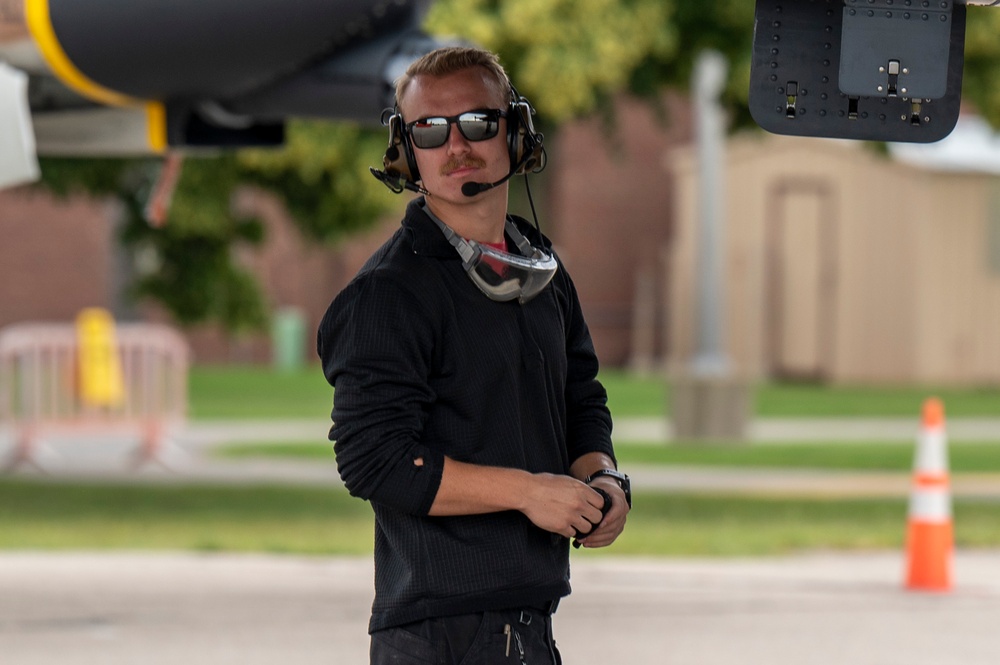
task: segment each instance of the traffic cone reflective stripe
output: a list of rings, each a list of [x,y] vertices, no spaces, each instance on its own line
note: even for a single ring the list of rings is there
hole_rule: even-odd
[[[922,423],[918,437],[908,517],[907,551],[908,555],[907,588],[921,590],[946,591],[951,588],[951,562],[953,550],[953,524],[943,406],[939,400],[932,398],[924,403]]]
[[[916,474],[913,479],[913,484],[921,488],[931,489],[944,487],[947,488],[949,484],[949,479],[947,474]]]

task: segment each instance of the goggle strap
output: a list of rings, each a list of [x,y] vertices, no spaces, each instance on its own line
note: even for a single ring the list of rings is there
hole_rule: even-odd
[[[468,241],[458,234],[435,215],[426,205],[423,209],[428,216],[440,229],[450,244],[455,248],[463,262],[463,267],[467,272],[472,270],[476,260],[482,253],[477,243]],[[513,221],[508,217],[505,222],[505,232],[512,238],[522,257],[531,257],[535,255],[535,250],[526,237],[520,233]]]
[[[455,248],[463,262],[463,266],[466,271],[472,270],[475,260],[481,253],[478,249],[474,247],[441,220],[425,206],[424,211],[428,216],[440,229],[450,244]]]
[[[513,239],[522,256],[529,257],[534,256],[534,248],[523,234],[518,231],[512,220],[508,217],[505,224],[505,230],[509,236]]]

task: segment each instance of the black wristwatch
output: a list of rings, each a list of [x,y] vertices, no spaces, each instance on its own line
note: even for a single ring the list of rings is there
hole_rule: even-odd
[[[632,504],[631,487],[629,477],[625,474],[613,469],[604,468],[598,470],[586,478],[584,482],[589,485],[593,479],[603,476],[608,476],[615,479],[625,494],[627,505],[631,510]]]

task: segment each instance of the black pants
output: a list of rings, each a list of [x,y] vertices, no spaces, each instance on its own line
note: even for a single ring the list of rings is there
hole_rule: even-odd
[[[495,664],[534,665],[561,665],[561,659],[552,634],[551,614],[535,609],[496,611],[430,619],[376,632],[371,635],[370,665],[491,665]]]

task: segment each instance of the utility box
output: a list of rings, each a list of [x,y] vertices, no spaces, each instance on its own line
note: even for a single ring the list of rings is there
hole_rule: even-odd
[[[277,310],[274,314],[272,325],[272,355],[273,367],[279,371],[293,371],[301,368],[304,363],[305,319],[301,309],[289,307]]]

